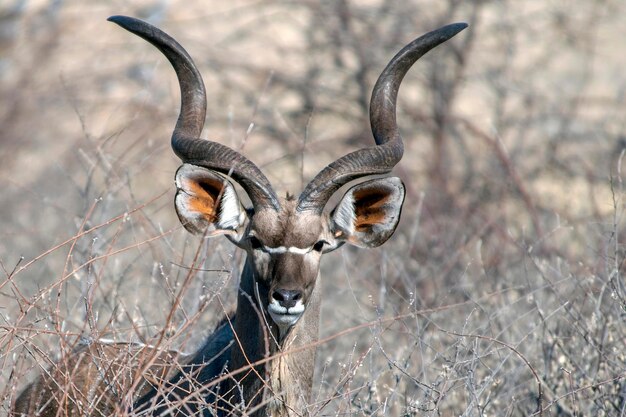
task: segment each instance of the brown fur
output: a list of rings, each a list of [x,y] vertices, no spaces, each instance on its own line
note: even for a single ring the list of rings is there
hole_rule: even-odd
[[[215,220],[217,213],[216,201],[214,197],[219,194],[223,186],[222,183],[211,179],[205,179],[201,181],[196,181],[192,179],[187,179],[185,186],[192,191],[188,198],[189,209],[203,214],[207,222],[212,222]]]
[[[12,416],[40,416],[44,417],[65,416],[110,416],[120,412],[124,404],[131,404],[144,395],[154,386],[158,386],[171,377],[178,370],[177,363],[180,353],[173,351],[160,351],[148,346],[129,343],[107,343],[95,342],[89,345],[82,346],[76,351],[66,356],[51,368],[41,375],[17,398]]]
[[[369,189],[363,189],[355,192],[354,197],[355,201],[359,201],[359,204],[355,206],[355,211],[356,217],[354,227],[357,232],[364,232],[372,228],[373,225],[384,223],[387,216],[387,205],[390,199],[390,195],[387,190]]]

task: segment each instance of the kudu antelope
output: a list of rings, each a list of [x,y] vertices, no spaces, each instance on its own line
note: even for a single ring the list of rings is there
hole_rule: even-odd
[[[175,176],[176,189],[175,206],[180,220],[186,229],[195,234],[223,235],[248,253],[241,277],[236,313],[218,327],[198,353],[182,360],[172,353],[126,344],[93,344],[56,367],[71,375],[82,375],[85,380],[74,385],[73,392],[61,394],[55,386],[54,371],[40,377],[16,402],[16,413],[37,412],[41,415],[78,414],[89,405],[90,415],[108,415],[124,398],[127,410],[145,414],[206,415],[306,415],[311,395],[321,296],[318,280],[321,255],[348,243],[365,248],[377,247],[391,237],[398,223],[405,193],[402,181],[396,177],[377,177],[389,173],[403,156],[403,144],[396,122],[396,100],[399,87],[406,72],[426,52],[460,32],[467,24],[452,24],[426,34],[407,45],[391,60],[380,76],[373,90],[370,109],[371,126],[376,145],[352,152],[331,163],[315,176],[298,197],[279,198],[266,177],[257,166],[241,154],[221,144],[200,138],[204,123],[207,97],[201,76],[188,53],[172,38],[157,28],[134,18],[115,16],[108,19],[149,42],[166,56],[177,74],[181,92],[181,109],[171,140],[172,149],[183,162]],[[110,381],[115,375],[100,371],[101,351],[110,350],[112,356],[130,350],[152,355],[139,381]],[[345,184],[377,175],[348,189],[332,212],[324,211],[329,198]],[[231,180],[237,182],[249,196],[253,208],[246,209],[242,206]]]

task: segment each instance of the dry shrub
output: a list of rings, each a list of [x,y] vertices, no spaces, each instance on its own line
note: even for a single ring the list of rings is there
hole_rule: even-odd
[[[366,109],[373,81],[392,53],[412,37],[450,21],[469,20],[470,31],[420,60],[404,82],[397,115],[406,143],[406,155],[397,170],[409,189],[402,222],[392,241],[374,252],[345,248],[326,257],[322,267],[323,313],[311,415],[622,415],[626,414],[625,315],[622,158],[624,145],[623,2],[613,0],[563,3],[496,1],[341,2],[240,1],[232,4],[191,2],[113,2],[91,6],[74,1],[27,4],[17,1],[1,7],[0,71],[1,171],[5,180],[0,200],[0,364],[0,414],[6,414],[18,393],[44,369],[65,360],[81,341],[90,343],[103,337],[120,341],[157,343],[164,348],[192,352],[232,303],[242,255],[222,239],[202,241],[186,236],[174,215],[172,177],[177,164],[167,143],[178,108],[177,83],[165,61],[144,44],[130,39],[105,22],[107,15],[122,13],[147,18],[174,35],[192,54],[204,74],[210,97],[206,135],[242,150],[262,167],[280,190],[295,191],[327,162],[370,141]]]

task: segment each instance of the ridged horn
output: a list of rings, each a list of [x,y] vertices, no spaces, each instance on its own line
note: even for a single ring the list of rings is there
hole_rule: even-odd
[[[204,125],[207,101],[205,87],[201,76],[191,57],[179,43],[166,33],[144,21],[126,16],[112,16],[107,19],[149,42],[162,52],[174,68],[180,85],[181,95],[181,110],[171,140],[171,146],[178,157],[184,162],[204,167],[231,176],[247,192],[256,211],[264,207],[271,207],[276,210],[280,210],[280,203],[268,179],[255,164],[238,152],[228,147],[212,141],[199,138]]]
[[[370,120],[372,132],[377,146],[364,148],[348,154],[331,163],[316,175],[305,188],[299,197],[297,208],[300,211],[314,211],[320,213],[331,196],[341,187],[351,181],[364,176],[389,173],[402,157],[404,148],[396,121],[396,106],[398,90],[406,73],[416,61],[431,49],[453,37],[468,26],[465,22],[445,26],[421,36],[404,47],[388,64],[379,77],[373,90],[370,105]]]

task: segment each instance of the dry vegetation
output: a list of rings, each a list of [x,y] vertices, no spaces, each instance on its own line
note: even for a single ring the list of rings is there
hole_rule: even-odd
[[[400,95],[398,120],[406,141],[406,154],[396,171],[409,187],[402,222],[392,241],[374,251],[345,248],[325,257],[322,268],[324,299],[312,415],[467,416],[491,415],[626,416],[626,290],[623,273],[624,191],[622,162],[626,141],[626,3],[621,0],[555,1],[399,1],[142,1],[10,0],[0,3],[0,170],[3,179],[0,201],[0,415],[6,415],[17,394],[39,372],[83,343],[99,338],[156,343],[191,352],[233,300],[242,254],[221,237],[203,242],[184,233],[173,211],[173,176],[178,164],[168,142],[178,109],[177,83],[169,65],[153,48],[105,21],[110,14],[125,14],[147,19],[175,36],[193,56],[204,75],[210,99],[205,135],[241,150],[263,168],[278,189],[299,192],[302,183],[328,162],[371,141],[366,110],[372,85],[384,64],[407,41],[446,22],[468,21],[470,29],[421,60],[408,75]]]

